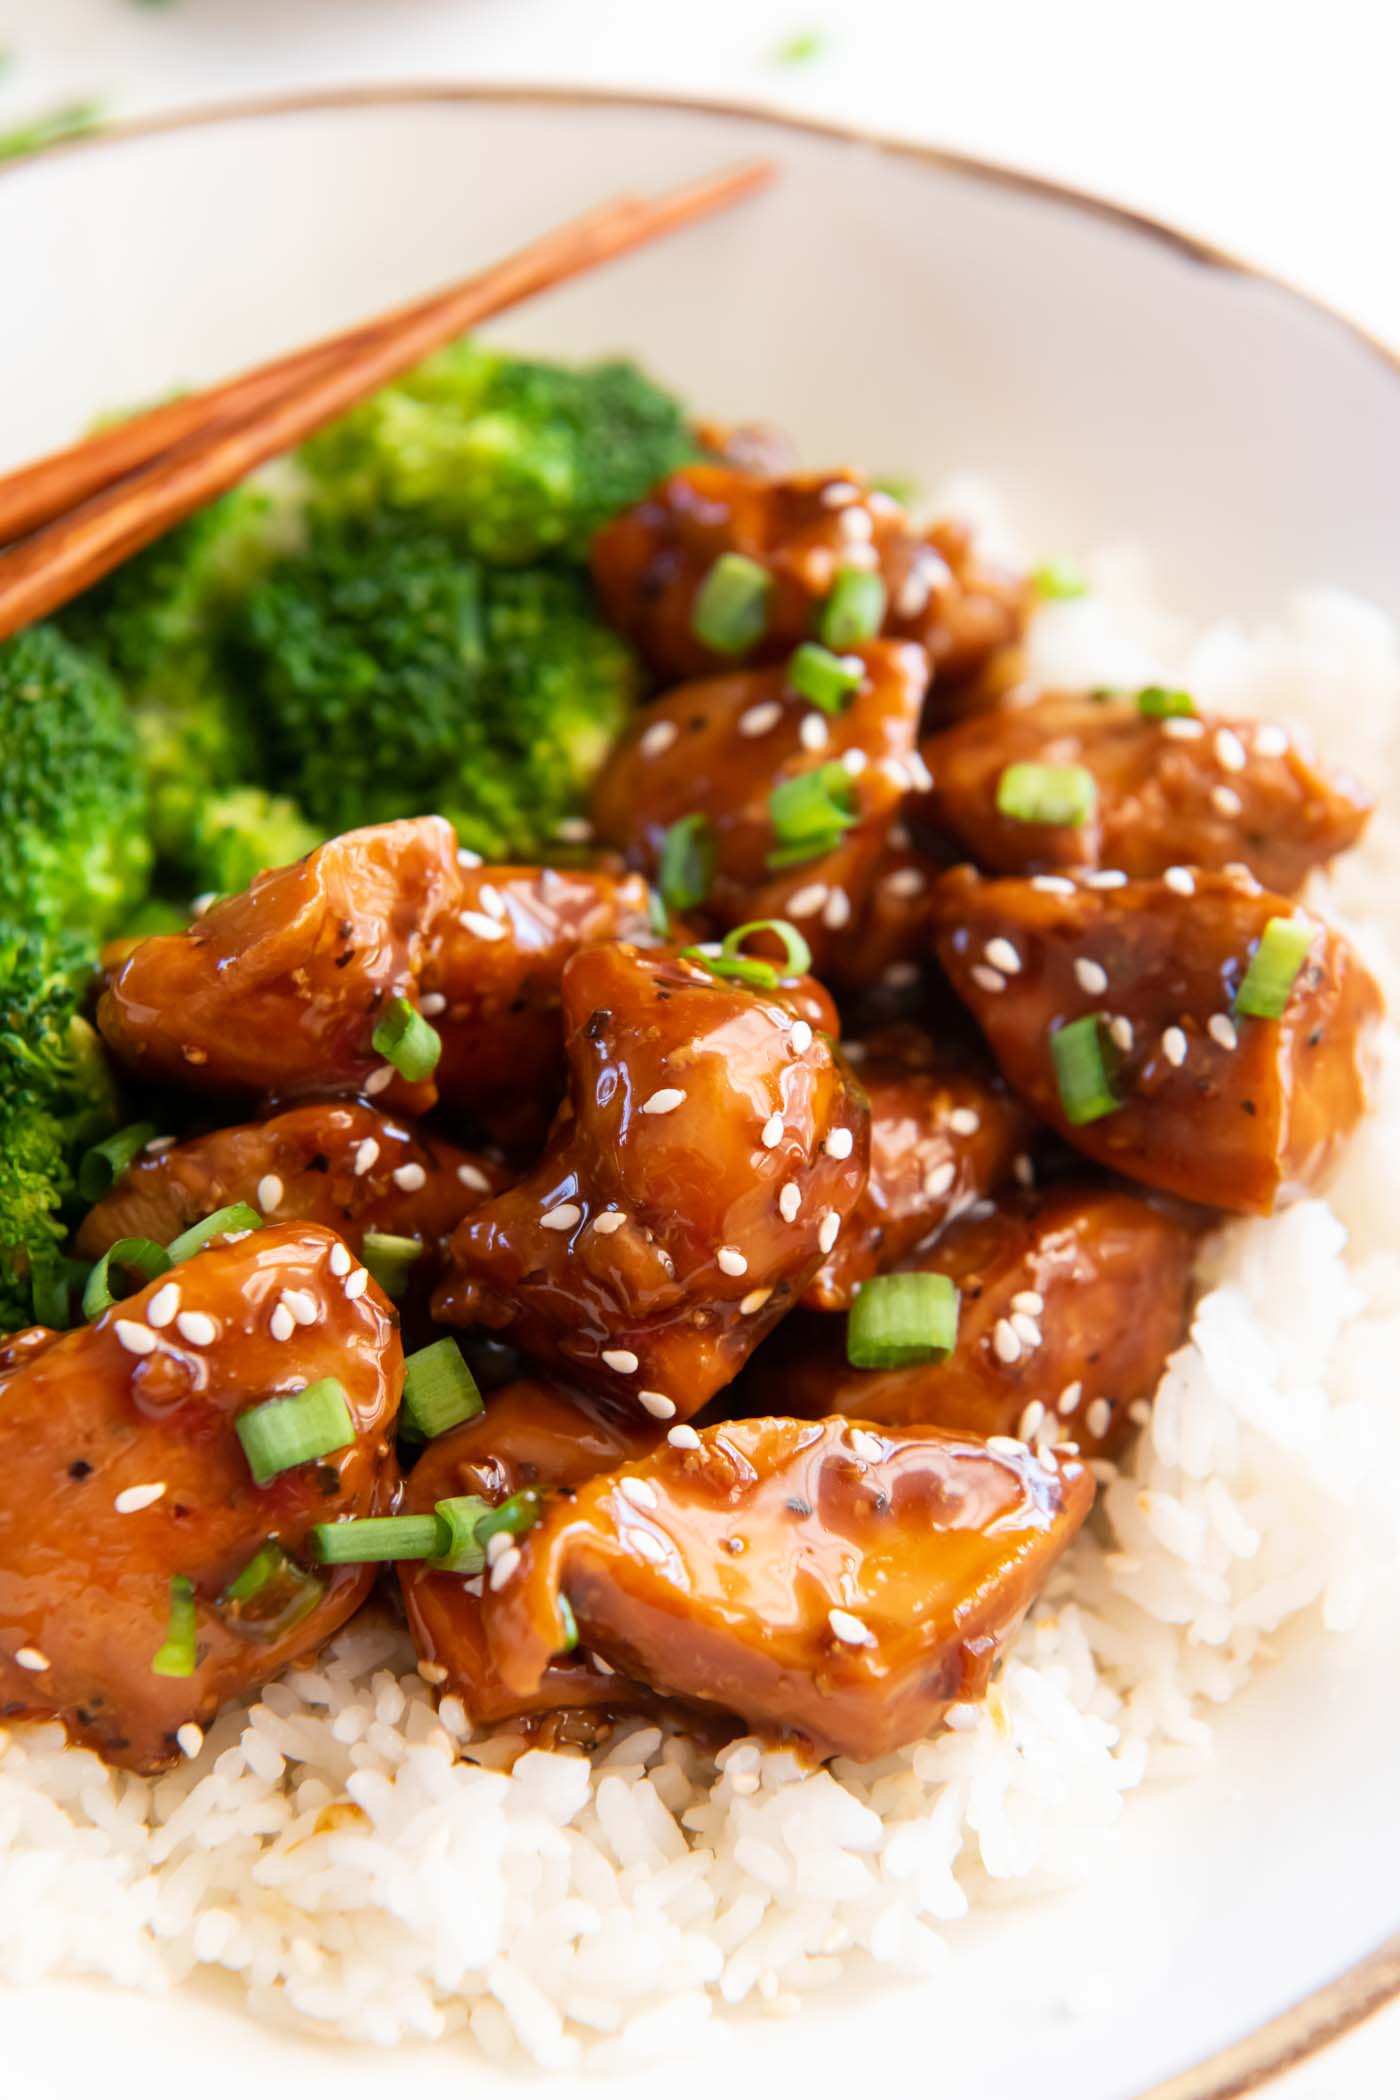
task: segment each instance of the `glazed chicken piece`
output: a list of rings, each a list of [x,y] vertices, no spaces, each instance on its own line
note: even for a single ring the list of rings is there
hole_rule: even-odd
[[[889,1433],[834,1419],[819,1423],[757,1418],[700,1431],[548,1503],[542,1521],[498,1562],[482,1613],[493,1661],[507,1684],[521,1696],[533,1694],[564,1638],[559,1599],[568,1598],[583,1643],[619,1670],[666,1692],[742,1715],[751,1725],[799,1732],[823,1754],[878,1757],[938,1726],[952,1704],[981,1697],[1003,1646],[1089,1509],[1094,1485],[1079,1459],[977,1442],[928,1427]]]
[[[887,594],[883,632],[921,644],[940,685],[968,680],[1023,632],[1031,603],[1026,579],[982,556],[966,523],[950,519],[925,530],[913,527],[900,504],[852,472],[840,471],[769,479],[724,464],[689,467],[669,477],[639,505],[605,525],[592,542],[592,566],[607,618],[636,644],[660,679],[692,677],[748,660],[773,661],[812,636],[839,574],[878,570]],[[695,633],[696,599],[716,560],[735,553],[761,565],[771,580],[760,636],[746,649],[721,653]]]
[[[1272,922],[1294,920],[1294,906],[1241,874],[1174,871],[1163,880],[1130,882],[1092,876],[1062,888],[1069,878],[987,881],[963,867],[942,878],[933,901],[937,953],[951,981],[980,1024],[1004,1075],[1032,1108],[1082,1152],[1134,1179],[1214,1208],[1266,1214],[1319,1181],[1365,1107],[1370,1038],[1382,1002],[1375,982],[1343,935],[1319,921],[1297,917],[1313,934],[1278,1019],[1236,1010],[1236,997]]]
[[[916,984],[929,955],[929,903],[932,884],[950,862],[936,859],[922,845],[911,840],[901,822],[895,822],[872,869],[863,908],[851,929],[839,942],[833,943],[824,963],[827,979],[846,996],[873,992],[899,993]]]
[[[827,1036],[807,1020],[815,989],[801,980],[763,992],[716,978],[701,963],[612,942],[580,951],[564,969],[563,995],[570,1088],[543,1158],[532,1176],[465,1219],[453,1239],[451,1272],[435,1298],[435,1314],[449,1323],[490,1328],[585,1387],[659,1420],[684,1419],[734,1377],[748,1354],[796,1299],[834,1245],[865,1184],[869,1119]]]
[[[76,1236],[75,1253],[92,1261],[122,1237],[146,1237],[164,1246],[190,1225],[235,1202],[248,1203],[268,1225],[312,1219],[338,1232],[358,1256],[366,1231],[418,1239],[436,1264],[456,1223],[473,1207],[508,1184],[509,1176],[497,1164],[357,1101],[305,1104],[268,1120],[225,1129],[142,1153],[111,1190],[88,1214]]]
[[[305,1222],[214,1244],[0,1379],[0,1716],[62,1718],[72,1735],[116,1764],[150,1772],[171,1764],[223,1704],[316,1647],[354,1614],[374,1574],[363,1566],[311,1570],[307,1535],[314,1524],[389,1509],[396,1484],[390,1437],[403,1377],[395,1313],[333,1232]],[[261,1404],[327,1380],[339,1381],[349,1437],[257,1486],[234,1423]],[[177,1591],[193,1585],[194,1653],[174,1675],[152,1667],[175,1629]],[[269,1544],[270,1580],[253,1596],[231,1599],[228,1591]]]
[[[523,1490],[570,1490],[647,1454],[663,1434],[658,1425],[606,1415],[585,1400],[539,1381],[522,1380],[493,1392],[482,1415],[433,1441],[407,1479],[403,1511],[430,1514],[438,1501],[465,1495],[478,1496],[494,1507]],[[434,1682],[460,1696],[472,1721],[490,1724],[518,1716],[566,1708],[635,1706],[649,1695],[582,1651],[553,1658],[533,1691],[523,1695],[508,1688],[493,1665],[482,1622],[482,1596],[489,1575],[465,1578],[413,1561],[400,1564],[399,1573],[414,1647]]]
[[[1008,1180],[1033,1131],[1032,1120],[986,1060],[966,1054],[959,1042],[943,1045],[919,1026],[896,1023],[864,1040],[844,1046],[870,1104],[870,1162],[866,1188],[835,1249],[808,1287],[803,1303],[823,1311],[845,1310],[863,1280],[898,1265],[907,1253],[949,1219]]]
[[[1126,1191],[1080,1187],[1009,1196],[950,1223],[934,1244],[901,1264],[901,1270],[947,1274],[959,1288],[957,1344],[943,1363],[861,1371],[847,1362],[844,1330],[828,1317],[799,1315],[783,1327],[750,1368],[754,1406],[805,1416],[848,1415],[896,1427],[925,1423],[981,1436],[1071,1439],[1089,1456],[1113,1456],[1130,1433],[1137,1404],[1151,1399],[1169,1354],[1185,1337],[1196,1236],[1189,1221]]]
[[[1295,892],[1312,869],[1358,841],[1373,801],[1349,773],[1317,762],[1288,731],[1274,724],[1179,715],[1155,718],[1142,712],[1136,697],[1048,693],[1026,705],[1009,706],[968,719],[929,739],[922,748],[934,781],[929,814],[987,871],[1018,873],[1104,867],[1136,877],[1158,877],[1170,867],[1246,865],[1267,889]],[[1092,777],[1092,811],[1079,823],[1023,821],[998,809],[999,789],[1014,802],[1015,779],[1002,786],[1008,767],[1078,767]]]
[[[676,687],[637,720],[615,748],[595,791],[592,814],[596,833],[656,879],[663,867],[663,847],[669,827],[686,817],[703,820],[713,872],[693,915],[720,929],[772,916],[792,920],[812,947],[818,971],[849,942],[852,921],[862,910],[893,819],[911,786],[925,778],[915,748],[928,664],[921,651],[909,644],[882,642],[851,653],[849,663],[863,667],[863,681],[842,712],[829,716],[790,689],[783,667],[742,672]],[[770,797],[801,776],[828,782],[843,830],[813,839],[805,851],[777,829]]]
[[[0,1375],[13,1370],[31,1361],[61,1339],[60,1331],[36,1325],[0,1337]]]
[[[361,1091],[400,1111],[424,1112],[439,1099],[490,1120],[497,1111],[535,1137],[536,1094],[552,1092],[561,1068],[557,981],[567,955],[583,942],[610,934],[645,934],[647,895],[641,880],[597,872],[564,875],[548,869],[483,868],[457,851],[455,835],[444,819],[427,817],[348,832],[289,867],[264,874],[245,893],[216,905],[187,932],[144,940],[119,968],[99,1007],[101,1031],[118,1054],[141,1070],[244,1096]],[[424,1013],[442,1037],[442,1056],[429,1079],[410,1084],[373,1047],[372,1035],[389,1001],[400,994]]]

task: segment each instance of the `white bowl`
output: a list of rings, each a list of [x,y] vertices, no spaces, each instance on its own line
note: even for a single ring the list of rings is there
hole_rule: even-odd
[[[781,161],[782,183],[757,203],[542,301],[497,327],[515,345],[575,356],[625,348],[713,415],[780,420],[814,463],[849,460],[929,478],[972,469],[1006,488],[1030,544],[1063,555],[1130,531],[1161,549],[1164,590],[1185,612],[1260,616],[1315,579],[1349,586],[1399,614],[1400,382],[1385,353],[1327,313],[1175,235],[1088,200],[932,153],[739,111],[590,94],[432,89],[268,105],[136,128],[0,170],[0,253],[5,259],[0,466],[66,439],[99,409],[215,377],[462,273],[588,202],[629,184],[662,185],[757,150]],[[709,2094],[724,2076],[742,2093],[793,2085],[819,2099],[917,2079],[961,2100],[998,2100],[1032,2080],[1040,2100],[1123,2100],[1219,2050],[1363,1958],[1396,1927],[1400,1826],[1391,1809],[1400,1684],[1372,1643],[1298,1638],[1222,1719],[1216,1759],[1203,1779],[1133,1798],[1109,1868],[1081,1893],[985,1919],[959,1944],[961,2017],[951,2024],[910,1986],[823,2004],[789,2024],[714,2025],[706,2047],[685,2063],[609,2083],[614,2097]],[[6,2092],[53,2096],[161,2085],[215,2100],[256,2089],[358,2100],[392,2087],[424,2100],[515,2091],[518,2083],[445,2047],[383,2060],[261,2030],[209,1990],[153,2001],[67,1984],[5,1999]],[[1297,2024],[1303,2047],[1384,1990],[1389,1971],[1373,1963]],[[1244,2091],[1218,2065],[1172,2086],[1173,2100]],[[1264,2076],[1283,2045],[1266,2038],[1243,2059]]]

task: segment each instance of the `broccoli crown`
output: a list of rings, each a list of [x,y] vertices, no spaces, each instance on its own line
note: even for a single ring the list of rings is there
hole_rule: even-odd
[[[98,1038],[76,1010],[94,964],[93,948],[83,937],[40,934],[0,922],[0,1333],[25,1325],[31,1320],[30,1265],[57,1252],[66,1234],[61,1212],[74,1190],[73,1164],[80,1148],[105,1134],[115,1122],[115,1095]]]
[[[581,369],[506,357],[465,341],[448,348],[313,439],[302,455],[315,483],[317,504],[330,514],[363,516],[385,506],[443,528],[485,562],[519,564],[555,554],[581,561],[596,528],[698,452],[679,404],[628,363],[616,360]]]
[[[118,686],[98,660],[70,643],[51,626],[37,626],[0,643],[0,911],[23,924],[106,932],[144,895],[151,863],[144,784],[137,760],[137,737]]]
[[[255,589],[247,606],[244,630],[249,688],[270,757],[269,772],[327,832],[433,809],[455,822],[462,840],[489,857],[535,854],[553,836],[559,820],[579,810],[605,753],[627,717],[636,687],[635,665],[625,645],[594,615],[588,585],[575,574],[547,569],[494,571],[462,556],[440,534],[382,519],[368,526],[319,526],[306,553],[288,559]]]
[[[193,876],[200,890],[226,894],[243,890],[265,869],[287,866],[322,842],[325,832],[311,824],[297,804],[288,797],[275,795],[258,786],[241,785],[207,797],[197,809],[192,838]]]

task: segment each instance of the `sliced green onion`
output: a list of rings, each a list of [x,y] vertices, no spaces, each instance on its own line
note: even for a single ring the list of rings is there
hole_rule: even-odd
[[[1050,1046],[1062,1108],[1069,1123],[1076,1125],[1086,1124],[1114,1112],[1121,1104],[1111,1081],[1111,1047],[1104,1016],[1093,1013],[1051,1031]]]
[[[445,1337],[412,1353],[406,1360],[402,1404],[403,1426],[426,1441],[481,1414],[485,1402],[456,1341]]]
[[[165,1639],[149,1665],[153,1673],[165,1677],[189,1677],[194,1673],[197,1657],[196,1649],[197,1617],[193,1584],[187,1576],[178,1575],[171,1578],[169,1588],[170,1597],[168,1625]]]
[[[845,709],[864,681],[865,668],[858,658],[843,658],[817,643],[805,642],[796,649],[787,666],[787,682],[792,691],[811,702],[828,715],[837,715]]]
[[[1247,967],[1234,1002],[1236,1014],[1277,1020],[1284,1013],[1294,983],[1306,957],[1316,930],[1314,925],[1305,919],[1278,917],[1270,919]]]
[[[1038,566],[1032,573],[1030,580],[1037,595],[1044,601],[1064,601],[1077,599],[1085,595],[1089,587],[1088,582],[1081,572],[1068,562],[1053,559]]]
[[[1139,714],[1148,719],[1162,719],[1194,716],[1197,711],[1191,693],[1178,689],[1168,689],[1158,685],[1143,687],[1136,696]]]
[[[125,1127],[84,1153],[77,1169],[78,1192],[83,1201],[93,1204],[105,1196],[157,1133],[153,1123],[139,1123]]]
[[[355,1431],[340,1381],[328,1376],[292,1395],[265,1402],[239,1415],[234,1425],[256,1484],[263,1485],[286,1470],[345,1448],[354,1441]]]
[[[254,1640],[269,1641],[279,1638],[306,1617],[325,1596],[325,1583],[289,1556],[276,1538],[268,1538],[217,1600],[221,1616],[234,1630]]]
[[[788,920],[777,918],[742,923],[727,933],[721,945],[721,955],[713,961],[731,961],[740,957],[744,942],[760,932],[770,934],[783,945],[785,956],[783,975],[796,977],[806,974],[811,970],[813,958],[809,945],[798,929]]]
[[[484,1549],[491,1536],[504,1531],[514,1538],[524,1535],[538,1522],[542,1511],[542,1497],[539,1489],[527,1488],[519,1491],[490,1511],[477,1524],[475,1536]]]
[[[372,1045],[377,1054],[394,1067],[405,1080],[415,1084],[428,1079],[440,1060],[443,1046],[439,1034],[406,997],[399,995],[390,1001],[373,1032]]]
[[[714,872],[716,845],[713,831],[703,813],[692,813],[670,825],[664,835],[659,858],[658,880],[662,898],[671,912],[683,913],[701,904],[707,895]]]
[[[843,833],[858,822],[858,797],[852,777],[839,761],[833,761],[779,783],[770,793],[769,808],[776,844],[766,859],[768,868],[775,869],[824,854],[839,844]]]
[[[831,591],[821,608],[817,625],[819,640],[830,650],[842,653],[877,636],[884,621],[887,595],[883,580],[878,571],[845,567],[838,572]]]
[[[1091,820],[1097,807],[1097,785],[1093,774],[1083,766],[1016,762],[1002,769],[996,792],[997,812],[1016,821],[1059,827],[1079,827]]]
[[[725,655],[741,655],[763,638],[773,580],[761,564],[742,554],[727,551],[714,562],[698,589],[691,613],[691,633],[709,649]]]
[[[118,1295],[111,1287],[111,1271],[139,1277],[149,1283],[172,1266],[167,1250],[151,1240],[140,1237],[127,1237],[114,1242],[92,1268],[83,1292],[82,1308],[85,1319],[94,1320],[118,1302]],[[122,1296],[130,1295],[129,1290],[120,1292]]]
[[[430,1559],[439,1551],[443,1540],[442,1526],[435,1514],[340,1520],[313,1526],[310,1535],[318,1562],[327,1565]]]
[[[371,1231],[366,1231],[361,1246],[361,1259],[380,1288],[392,1299],[400,1297],[407,1288],[413,1267],[424,1251],[422,1242],[410,1237]]]
[[[648,922],[650,930],[662,940],[668,939],[671,932],[671,923],[670,912],[662,891],[657,887],[648,886]]]
[[[37,1324],[62,1331],[74,1324],[74,1293],[84,1287],[90,1273],[88,1265],[60,1255],[47,1247],[30,1255],[30,1275],[33,1312]]]
[[[579,1632],[576,1618],[568,1597],[561,1593],[558,1599],[558,1610],[564,1637],[557,1653],[569,1653],[575,1650],[579,1643]]]
[[[166,1250],[173,1264],[187,1260],[220,1236],[257,1230],[264,1224],[261,1215],[247,1203],[237,1202],[223,1207],[190,1227],[169,1243]]]
[[[479,1574],[486,1565],[485,1549],[477,1535],[478,1524],[491,1514],[491,1505],[479,1496],[458,1496],[439,1501],[434,1508],[440,1527],[440,1544],[431,1562],[434,1568],[467,1576]]]
[[[858,1369],[888,1369],[943,1362],[956,1346],[960,1294],[950,1278],[940,1273],[899,1273],[874,1277],[861,1286],[848,1314],[847,1353],[849,1364]]]

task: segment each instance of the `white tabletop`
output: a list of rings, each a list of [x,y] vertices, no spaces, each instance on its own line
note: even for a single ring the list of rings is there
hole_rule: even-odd
[[[1400,346],[1400,261],[1392,208],[1400,192],[1400,126],[1394,119],[1394,18],[1382,0],[1338,0],[1305,10],[1298,0],[1016,0],[957,6],[950,0],[517,0],[86,0],[0,0],[0,132],[57,102],[94,96],[109,114],[127,116],[271,90],[440,79],[608,82],[771,101],[972,152],[1082,186],[1166,219],[1291,279]],[[1400,2084],[1400,2011],[1394,2011],[1269,2090],[1280,2100],[1391,2100]],[[819,48],[801,63],[782,60],[782,46],[810,34]]]

